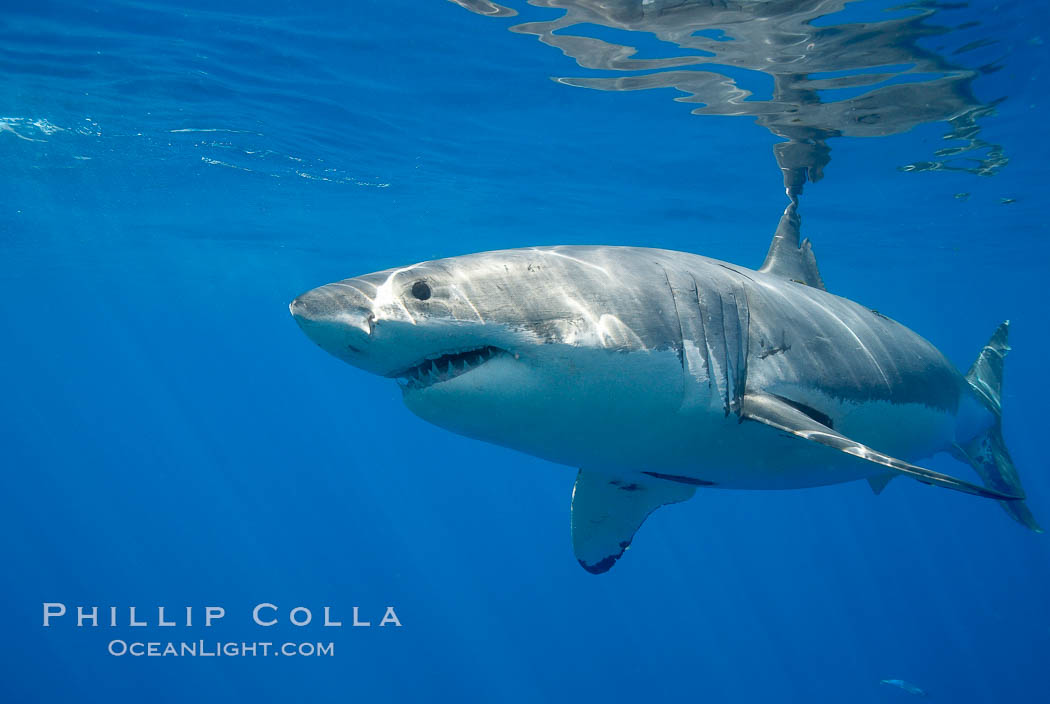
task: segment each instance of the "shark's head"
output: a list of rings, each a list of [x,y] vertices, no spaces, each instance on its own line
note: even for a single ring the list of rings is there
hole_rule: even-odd
[[[305,334],[323,349],[347,363],[377,375],[398,379],[407,396],[435,391],[448,392],[464,385],[468,374],[473,387],[489,377],[493,370],[520,360],[520,348],[528,345],[520,325],[513,325],[510,315],[494,316],[494,310],[511,308],[515,293],[492,280],[499,275],[494,268],[475,261],[470,267],[459,258],[426,262],[402,268],[392,269],[328,284],[302,294],[289,304],[291,313]]]
[[[426,262],[340,281],[308,291],[291,302],[290,311],[304,332],[327,352],[362,370],[399,380],[407,407],[426,420],[464,435],[525,449],[517,433],[532,427],[534,438],[541,436],[558,445],[560,435],[569,431],[557,425],[570,413],[600,420],[618,411],[610,400],[609,386],[629,390],[633,380],[624,376],[624,352],[642,352],[643,363],[655,363],[649,354],[655,324],[663,325],[667,317],[646,308],[649,297],[643,285],[630,281],[610,263],[577,248],[569,255],[556,248],[488,252]],[[526,450],[545,457],[557,454],[533,448]],[[639,373],[639,385],[652,377]],[[677,360],[670,351],[660,359]]]

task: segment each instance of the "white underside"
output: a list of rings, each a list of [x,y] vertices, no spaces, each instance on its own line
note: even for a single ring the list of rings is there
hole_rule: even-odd
[[[722,488],[749,489],[799,488],[852,481],[887,472],[886,468],[798,438],[753,421],[740,422],[734,414],[726,416],[720,399],[713,398],[695,379],[684,380],[680,361],[673,351],[614,352],[546,344],[530,358],[503,356],[449,381],[405,393],[405,404],[420,417],[453,432],[504,446],[557,463],[624,476],[646,471],[712,482]],[[954,432],[954,417],[926,406],[873,402],[853,403],[832,399],[811,388],[760,388],[811,406],[832,417],[836,431],[899,459],[914,462],[947,448]]]

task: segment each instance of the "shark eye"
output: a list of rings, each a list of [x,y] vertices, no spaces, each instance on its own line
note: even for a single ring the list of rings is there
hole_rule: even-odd
[[[430,298],[432,293],[429,285],[423,281],[416,281],[411,288],[411,292],[414,297],[420,300],[426,300]]]

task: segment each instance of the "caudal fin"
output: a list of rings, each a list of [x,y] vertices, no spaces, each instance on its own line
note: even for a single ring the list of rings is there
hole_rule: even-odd
[[[1001,425],[1001,395],[1004,358],[1010,349],[1008,342],[1009,321],[1005,321],[999,327],[990,340],[982,349],[966,376],[967,381],[977,397],[994,415],[995,421],[988,431],[966,444],[956,447],[979,474],[987,487],[999,491],[1020,496],[1024,495],[1019,476],[1003,440]],[[1044,532],[1022,499],[998,502],[1014,520],[1036,532]]]

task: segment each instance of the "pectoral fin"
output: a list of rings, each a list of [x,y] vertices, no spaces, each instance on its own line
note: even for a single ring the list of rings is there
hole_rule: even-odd
[[[741,417],[757,421],[799,437],[887,467],[927,484],[939,486],[974,495],[1001,500],[1019,500],[1025,497],[989,489],[894,458],[844,436],[808,415],[784,399],[771,394],[750,392],[744,395],[741,406]]]
[[[651,512],[663,505],[684,501],[692,497],[696,487],[657,479],[624,478],[580,470],[573,491],[571,509],[571,532],[575,555],[582,566],[589,572],[596,574],[608,571],[629,546],[635,533]]]

